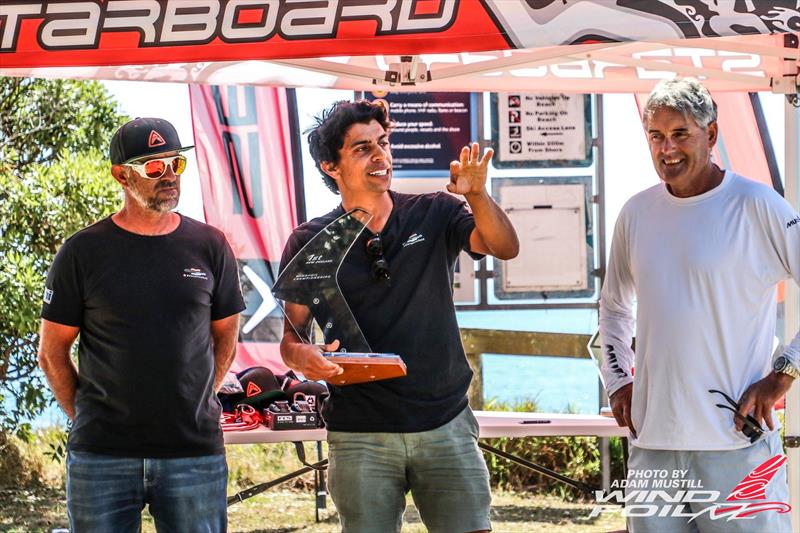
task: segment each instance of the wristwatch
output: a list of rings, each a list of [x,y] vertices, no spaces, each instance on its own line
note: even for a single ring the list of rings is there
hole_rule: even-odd
[[[773,367],[773,371],[776,373],[789,375],[796,379],[800,379],[800,369],[792,365],[792,364],[788,358],[784,356],[781,356],[774,360]]]

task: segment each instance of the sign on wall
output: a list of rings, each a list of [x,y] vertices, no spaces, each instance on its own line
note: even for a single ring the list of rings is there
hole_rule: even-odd
[[[383,102],[389,109],[390,120],[395,124],[391,134],[393,169],[395,173],[417,176],[425,175],[430,176],[449,175],[449,162],[457,158],[462,147],[468,144],[474,139],[473,108],[473,96],[469,93],[431,93],[415,92],[395,93],[377,91],[364,94],[368,100]]]
[[[589,201],[592,183],[590,176],[563,178],[495,178],[492,183],[493,196],[509,217],[518,234],[520,242],[520,254],[514,261],[497,262],[495,273],[495,295],[502,299],[574,298],[592,296],[595,290],[593,240]]]
[[[475,282],[476,278],[475,271],[475,260],[467,253],[462,250],[459,255],[454,274],[453,293],[453,299],[455,304],[476,304],[478,299],[476,292]]]
[[[494,166],[499,168],[520,167],[555,167],[588,166],[592,163],[591,138],[591,105],[589,96],[563,93],[500,93],[492,95],[492,142],[495,149]]]

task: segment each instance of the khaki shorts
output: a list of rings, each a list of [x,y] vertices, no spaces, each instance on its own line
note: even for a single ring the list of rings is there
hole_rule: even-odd
[[[428,532],[459,533],[491,529],[489,518],[491,499],[488,470],[477,444],[478,423],[468,406],[450,422],[433,430],[414,433],[382,433],[328,432],[329,452],[329,490],[339,514],[343,533],[387,533],[400,531],[405,507],[405,495],[409,490]]]

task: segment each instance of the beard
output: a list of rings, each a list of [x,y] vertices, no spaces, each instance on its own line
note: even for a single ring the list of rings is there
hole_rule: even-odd
[[[142,208],[160,213],[166,213],[171,211],[177,207],[179,198],[179,181],[174,186],[178,192],[178,195],[167,197],[160,197],[159,192],[167,186],[160,183],[148,194],[139,187],[142,185],[143,177],[129,182],[128,192],[133,200]]]

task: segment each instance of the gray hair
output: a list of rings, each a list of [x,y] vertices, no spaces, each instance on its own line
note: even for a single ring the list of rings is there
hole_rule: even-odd
[[[685,78],[676,78],[662,81],[657,84],[650,94],[644,108],[643,119],[646,123],[658,108],[670,108],[685,114],[689,113],[700,127],[707,128],[710,123],[717,121],[717,107],[708,90],[695,78],[689,77]]]

